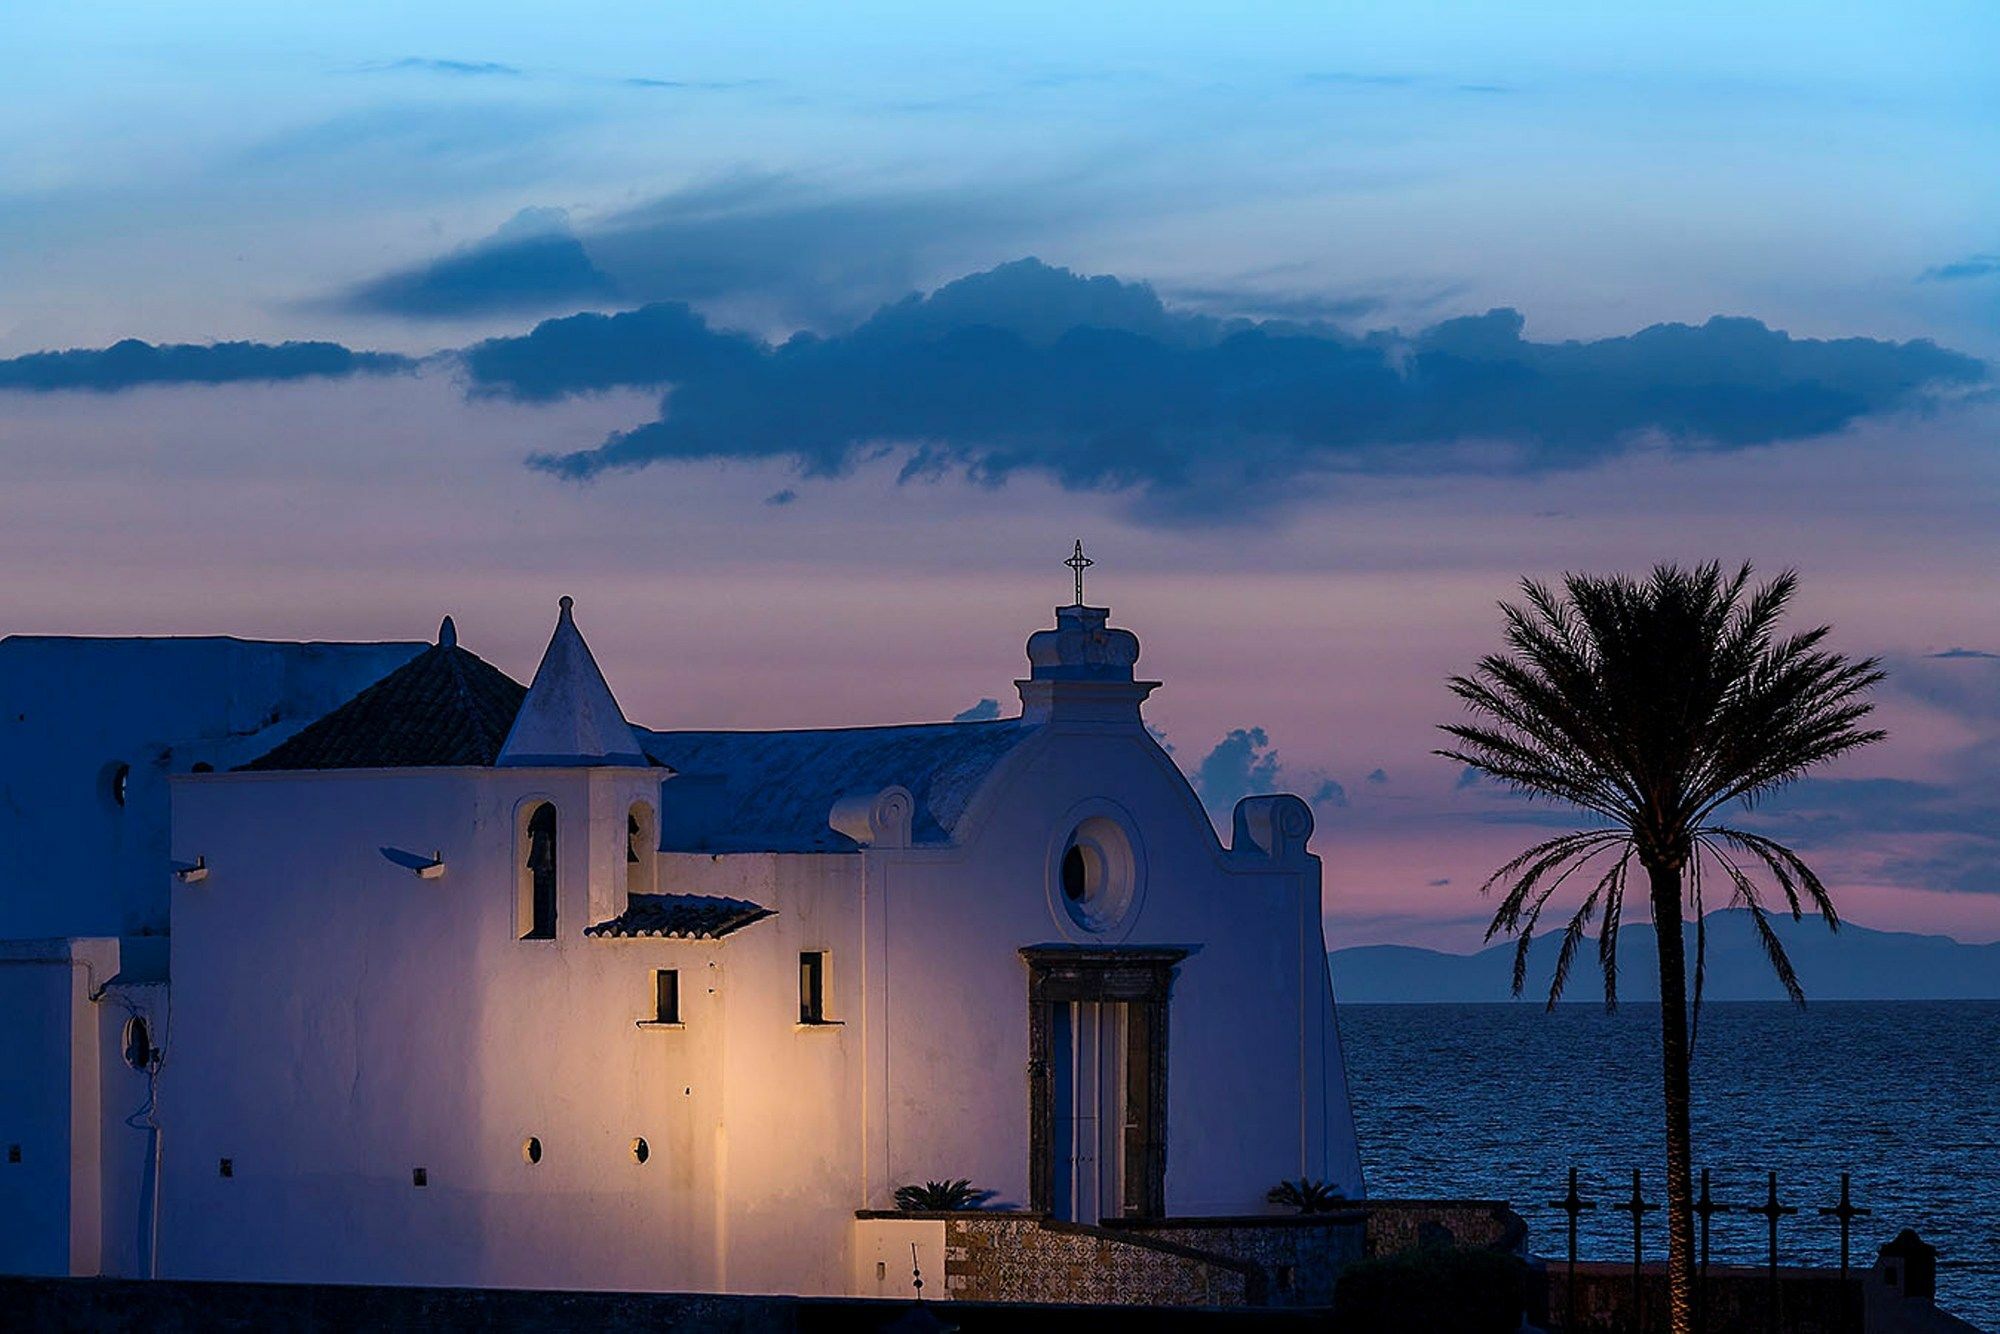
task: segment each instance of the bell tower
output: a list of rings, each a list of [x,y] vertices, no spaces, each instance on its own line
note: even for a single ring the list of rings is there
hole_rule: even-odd
[[[1017,682],[1025,721],[1096,728],[1143,727],[1140,706],[1160,682],[1134,679],[1140,647],[1135,633],[1108,625],[1109,609],[1084,603],[1084,570],[1095,563],[1084,555],[1080,539],[1066,564],[1074,572],[1075,602],[1056,609],[1056,627],[1035,632],[1026,643],[1031,675]]]

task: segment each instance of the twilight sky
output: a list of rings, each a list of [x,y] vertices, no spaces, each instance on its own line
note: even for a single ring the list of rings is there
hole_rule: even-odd
[[[426,639],[449,610],[465,644],[525,680],[565,591],[631,717],[653,726],[811,725],[941,718],[1011,694],[1025,638],[1068,593],[1061,557],[1080,534],[1098,559],[1091,594],[1143,638],[1155,723],[1213,805],[1278,783],[1315,800],[1332,942],[1471,946],[1485,917],[1477,883],[1539,827],[1428,752],[1453,708],[1442,681],[1490,646],[1517,578],[1712,558],[1802,571],[1801,619],[1834,621],[1837,647],[1889,660],[1881,711],[1893,738],[1759,813],[1815,859],[1855,921],[2000,939],[2000,393],[2000,13],[1985,4],[1579,6],[1575,5],[859,6],[353,3],[308,14],[249,4],[21,4],[0,28],[0,572],[7,631]]]

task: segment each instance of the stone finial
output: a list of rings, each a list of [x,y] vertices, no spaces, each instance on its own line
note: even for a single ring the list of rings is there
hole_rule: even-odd
[[[1016,683],[1021,693],[1024,719],[1035,722],[1069,721],[1108,724],[1138,724],[1140,704],[1159,683],[1135,680],[1134,669],[1140,653],[1139,640],[1131,631],[1108,626],[1109,609],[1074,604],[1056,609],[1056,627],[1035,632],[1026,644],[1031,676]]]
[[[1095,680],[1131,682],[1140,651],[1138,638],[1131,631],[1108,627],[1108,609],[1075,604],[1057,609],[1057,627],[1038,631],[1028,640],[1027,650],[1033,680]]]
[[[829,826],[863,846],[882,848],[905,848],[911,846],[915,801],[909,790],[897,784],[877,791],[854,793],[836,800],[829,813]]]
[[[436,638],[436,646],[443,648],[454,648],[457,644],[457,638],[454,621],[450,615],[445,615],[441,621]]]
[[[1313,814],[1306,802],[1292,794],[1246,796],[1234,806],[1231,852],[1237,855],[1252,855],[1279,865],[1303,859],[1315,824]]]

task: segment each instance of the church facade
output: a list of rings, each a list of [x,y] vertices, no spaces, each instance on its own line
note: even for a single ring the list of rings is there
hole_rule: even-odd
[[[900,1186],[967,1177],[993,1207],[1075,1222],[1269,1214],[1268,1188],[1303,1175],[1363,1195],[1321,931],[1321,876],[1306,803],[1281,793],[1244,799],[1223,842],[1184,777],[1145,729],[1137,639],[1079,600],[1030,638],[1019,716],[979,722],[767,732],[645,730],[625,719],[565,600],[541,667],[525,688],[459,645],[449,620],[432,646],[372,646],[343,667],[374,682],[256,753],[165,777],[168,812],[146,892],[166,898],[165,953],[125,931],[62,944],[157,960],[44,998],[47,1012],[106,1004],[95,1047],[60,1059],[96,1062],[97,1129],[70,1136],[70,1199],[91,1175],[105,1244],[78,1247],[79,1209],[60,1221],[71,1241],[0,1233],[0,1268],[224,1279],[803,1293],[874,1292],[869,1261]],[[150,1019],[143,1061],[115,1020]],[[0,1114],[37,1094],[0,1085]],[[88,1120],[88,1097],[75,1091],[67,1123]]]

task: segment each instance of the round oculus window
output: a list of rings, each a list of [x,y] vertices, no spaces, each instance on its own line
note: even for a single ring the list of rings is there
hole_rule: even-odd
[[[1116,821],[1099,815],[1082,821],[1066,841],[1058,867],[1061,905],[1072,921],[1086,930],[1099,933],[1122,922],[1133,904],[1136,875],[1136,860],[1130,839]]]

